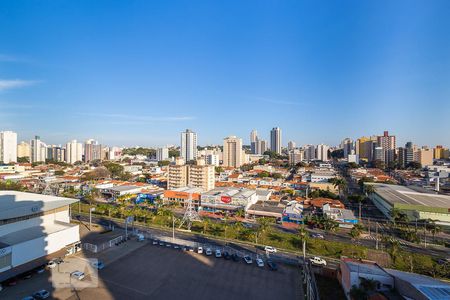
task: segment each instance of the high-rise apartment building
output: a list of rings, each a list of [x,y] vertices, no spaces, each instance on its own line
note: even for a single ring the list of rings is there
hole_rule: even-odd
[[[384,162],[387,164],[395,160],[396,141],[396,137],[394,136],[389,135],[389,131],[384,131],[383,136],[378,136],[377,139],[377,145],[382,148],[385,153],[384,154]]]
[[[174,164],[169,165],[168,170],[168,189],[172,189],[184,187],[188,186],[202,188],[205,192],[215,188],[215,171],[214,166],[210,165],[206,165],[204,159],[198,159],[196,165],[185,165],[183,159],[178,158]]]
[[[316,158],[316,147],[313,145],[308,145],[304,146],[304,160],[309,161],[315,160]]]
[[[414,161],[414,147],[412,143],[413,142],[407,142],[405,145],[405,147],[399,147],[398,152],[398,161],[400,165],[404,168],[407,167],[410,162]]]
[[[3,131],[1,132],[0,133],[0,162],[2,162],[8,164],[12,162],[17,162],[17,133],[10,131]]]
[[[96,160],[102,160],[102,146],[97,141],[93,139],[90,139],[85,142],[84,147],[84,162],[88,162]]]
[[[355,152],[359,157],[359,159],[367,162],[371,161],[373,157],[373,150],[374,146],[377,142],[377,138],[376,136],[373,136],[369,137],[362,137],[358,139],[357,139],[355,147]]]
[[[303,161],[304,159],[304,150],[302,149],[294,149],[288,152],[289,164],[291,165],[295,165],[298,163]]]
[[[317,160],[323,161],[327,161],[329,160],[328,156],[328,152],[330,148],[328,145],[320,144],[321,145],[317,145],[316,152],[316,156]]]
[[[30,141],[31,149],[31,162],[45,162],[45,161],[47,157],[47,148],[46,144],[41,141],[39,136],[35,136],[35,138],[34,139]]]
[[[449,149],[447,148],[445,148],[441,145],[437,145],[433,150],[434,154],[434,158],[437,159],[449,159]]]
[[[270,133],[270,147],[271,151],[278,153],[276,154],[281,154],[282,145],[282,141],[281,130],[279,127],[276,127],[272,129]]]
[[[254,154],[263,155],[267,150],[268,149],[267,142],[266,140],[260,140],[258,139],[256,143],[256,147],[255,152]]]
[[[242,147],[242,139],[238,138],[235,136],[230,136],[224,139],[223,150],[223,165],[227,167],[231,167],[238,168],[242,165],[242,158],[243,154]]]
[[[65,149],[60,146],[62,145],[48,145],[47,148],[47,159],[48,159],[52,161],[61,162],[65,160]]]
[[[187,128],[185,132],[181,132],[181,148],[180,157],[184,158],[186,162],[187,161],[195,160],[197,157],[197,134],[191,130]]]
[[[250,134],[250,141],[251,153],[253,154],[257,154],[258,140],[257,132],[256,130],[252,130]]]
[[[288,151],[290,151],[296,148],[296,143],[293,141],[289,141],[288,144]]]
[[[168,160],[169,158],[169,151],[167,147],[160,147],[162,148],[157,148],[156,153],[156,157],[157,161],[161,161]]]
[[[78,161],[82,161],[83,151],[82,147],[83,148],[81,143],[77,142],[77,140],[72,140],[66,144],[66,162],[70,164],[73,164]]]
[[[31,149],[30,144],[24,141],[21,142],[21,143],[17,145],[17,157],[24,157],[30,159],[31,155]]]
[[[422,167],[433,165],[433,150],[426,147],[421,147],[423,148],[417,149],[414,153],[414,161],[415,161],[421,164]]]
[[[341,143],[341,147],[343,150],[344,154],[344,158],[347,159],[348,159],[348,155],[350,155],[355,153],[354,144],[353,140],[349,138],[345,138]]]

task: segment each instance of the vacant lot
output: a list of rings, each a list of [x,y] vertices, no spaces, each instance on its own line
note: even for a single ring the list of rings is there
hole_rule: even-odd
[[[227,299],[299,299],[301,294],[298,269],[281,265],[278,271],[270,271],[267,267],[259,268],[254,265],[246,265],[243,261],[238,262],[228,261],[222,258],[208,257],[204,255],[147,244],[106,266],[103,270],[99,271],[99,288],[87,288],[73,295],[72,299],[125,299]]]

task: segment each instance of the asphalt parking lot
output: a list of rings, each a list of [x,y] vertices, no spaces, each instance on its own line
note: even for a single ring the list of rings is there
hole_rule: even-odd
[[[99,288],[86,288],[73,294],[71,299],[209,299],[301,299],[299,270],[293,267],[279,266],[278,271],[270,271],[268,267],[258,268],[255,263],[248,265],[241,261],[235,262],[221,258],[158,246],[147,243],[117,260],[106,265],[104,269],[99,271]]]

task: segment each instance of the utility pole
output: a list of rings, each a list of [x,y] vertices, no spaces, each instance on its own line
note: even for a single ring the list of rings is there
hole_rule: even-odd
[[[89,210],[89,229],[91,232],[92,217],[92,211],[95,211],[95,207],[90,207]]]
[[[172,232],[172,243],[174,243],[175,235],[175,221],[173,213],[172,216],[172,221],[173,225]]]
[[[426,248],[427,247],[426,232],[426,225],[425,220],[423,224],[424,224],[424,247]]]
[[[376,222],[376,248],[378,251],[378,222]]]
[[[370,237],[371,235],[371,229],[370,224],[371,226],[370,221],[370,216],[368,219],[368,232]]]

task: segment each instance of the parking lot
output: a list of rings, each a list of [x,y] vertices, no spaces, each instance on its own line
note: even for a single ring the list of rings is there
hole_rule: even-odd
[[[241,261],[236,262],[202,254],[154,245],[148,243],[99,271],[99,287],[95,289],[87,288],[73,295],[71,299],[126,299],[241,299],[299,299],[301,293],[300,288],[299,269],[280,265],[277,271],[272,271],[266,266],[262,268],[257,267],[255,263],[248,265]]]
[[[0,299],[21,299],[35,291],[44,288],[50,291],[54,299],[183,299],[301,299],[301,288],[298,268],[278,264],[278,271],[271,271],[266,263],[264,267],[257,267],[254,259],[252,264],[246,264],[241,257],[238,261],[215,258],[214,253],[210,256],[193,252],[166,246],[154,245],[148,240],[140,242],[133,239],[124,243],[97,254],[93,254],[86,252],[76,254],[75,259],[98,258],[106,264],[105,268],[98,271],[98,277],[87,272],[84,281],[95,282],[97,287],[59,288],[54,286],[49,270],[45,274],[35,275],[31,279],[19,282],[17,286],[8,288],[0,294]]]

